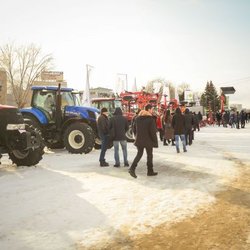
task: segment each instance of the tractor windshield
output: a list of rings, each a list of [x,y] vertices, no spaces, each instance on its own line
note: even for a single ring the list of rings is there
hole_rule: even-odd
[[[75,103],[76,106],[82,106],[82,105],[81,101],[82,97],[80,93],[72,93]]]
[[[61,92],[62,96],[62,107],[67,106],[75,106],[75,99],[71,92]]]
[[[121,101],[122,100],[106,99],[102,99],[98,100],[92,100],[92,106],[96,107],[96,108],[100,109],[105,107],[110,113],[113,113],[114,112],[116,107],[118,107],[122,108]]]
[[[32,106],[40,108],[45,110],[49,112],[55,107],[55,92],[50,92],[34,91],[33,99],[32,102]]]

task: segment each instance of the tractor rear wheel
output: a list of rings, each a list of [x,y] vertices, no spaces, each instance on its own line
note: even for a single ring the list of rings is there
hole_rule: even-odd
[[[64,135],[64,144],[68,152],[75,154],[80,154],[84,153],[86,154],[90,152],[93,148],[95,144],[95,139],[94,132],[90,126],[84,123],[74,123],[70,125],[69,125],[67,129],[65,130]]]
[[[12,161],[14,163],[18,166],[32,166],[37,164],[41,160],[44,153],[44,144],[41,137],[39,136],[40,143],[40,147],[36,148],[32,148],[23,150],[18,150],[14,149],[9,151],[9,157]],[[35,129],[31,126],[27,126],[27,131],[31,132],[32,140],[33,141],[34,139],[34,141],[38,140],[37,136],[38,136],[36,129]]]

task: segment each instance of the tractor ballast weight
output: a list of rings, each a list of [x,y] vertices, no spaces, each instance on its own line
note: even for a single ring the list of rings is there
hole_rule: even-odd
[[[8,153],[11,160],[18,166],[29,166],[36,165],[41,160],[44,153],[44,144],[41,136],[38,130],[35,129],[26,124],[18,108],[10,106],[0,105],[0,160],[3,153]]]
[[[60,83],[58,87],[53,86],[33,86],[32,89],[33,92],[32,96],[31,107],[22,109],[21,112],[25,120],[28,124],[32,125],[40,130],[46,144],[50,148],[61,148],[65,147],[71,153],[88,153],[95,147],[99,147],[100,141],[98,138],[96,120],[99,114],[99,110],[95,108],[81,106],[80,102],[77,96],[80,93],[71,88],[61,88]]]

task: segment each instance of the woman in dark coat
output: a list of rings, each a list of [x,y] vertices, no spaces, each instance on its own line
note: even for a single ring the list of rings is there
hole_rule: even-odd
[[[157,172],[154,172],[153,167],[153,147],[158,147],[158,142],[156,132],[157,134],[157,129],[155,120],[152,113],[153,109],[152,105],[148,104],[147,106],[146,104],[145,110],[142,110],[139,114],[135,121],[135,131],[134,131],[136,136],[135,141],[135,143],[134,143],[137,148],[137,154],[133,161],[133,162],[129,170],[130,175],[135,178],[137,178],[135,171],[137,165],[141,158],[143,154],[144,148],[146,149],[147,157],[147,175],[149,176],[153,176],[157,175]]]
[[[174,130],[172,126],[172,117],[170,111],[171,110],[167,110],[164,118],[164,141],[163,145],[169,145],[166,143],[166,139],[169,143],[170,141],[171,140],[173,146],[175,145],[174,142]]]
[[[175,115],[173,116],[172,125],[174,129],[175,141],[176,145],[176,149],[177,153],[180,153],[179,144],[179,138],[180,136],[183,146],[183,151],[186,152],[187,152],[186,148],[185,137],[185,120],[184,116],[181,112],[180,108],[177,108],[175,112]]]

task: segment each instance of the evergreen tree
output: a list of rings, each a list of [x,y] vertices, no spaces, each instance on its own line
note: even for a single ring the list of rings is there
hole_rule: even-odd
[[[207,82],[205,90],[202,94],[201,97],[201,105],[203,105],[207,110],[211,110],[214,112],[218,111],[220,108],[220,99],[218,95],[217,91],[212,81],[208,82]]]

